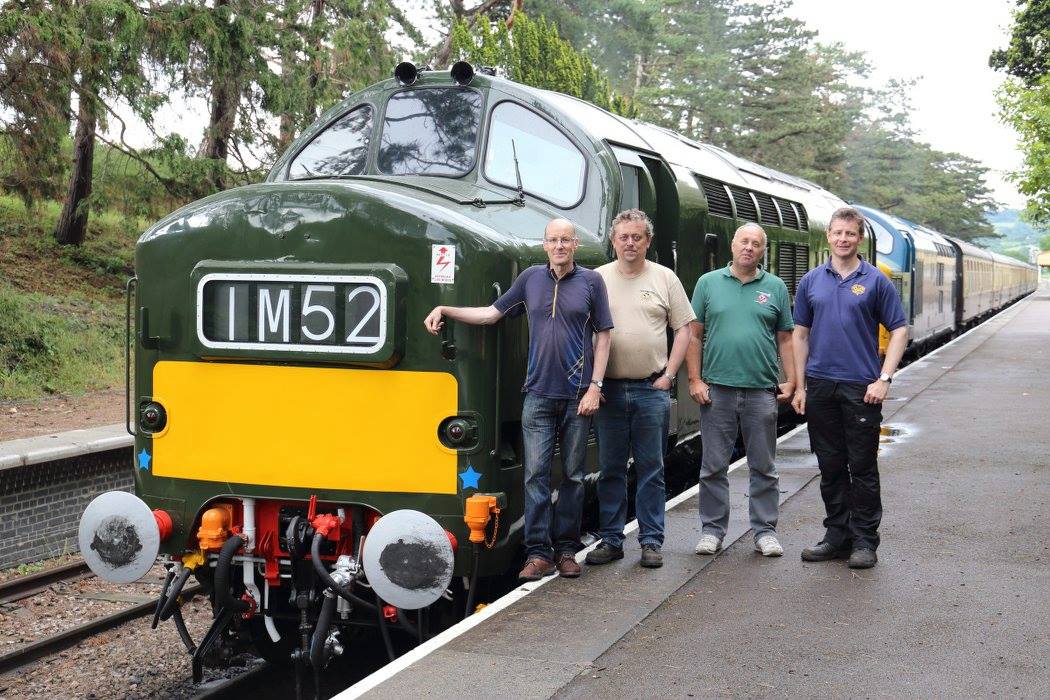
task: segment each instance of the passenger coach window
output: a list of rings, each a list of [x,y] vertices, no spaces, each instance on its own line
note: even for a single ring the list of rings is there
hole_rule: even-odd
[[[343,116],[315,138],[302,150],[289,167],[289,179],[330,176],[353,175],[364,172],[372,127],[372,109],[368,106],[362,106]]]
[[[538,115],[513,103],[505,102],[493,109],[485,165],[485,175],[490,181],[510,187],[517,187],[513,153],[516,149],[523,190],[561,207],[568,207],[578,202],[583,194],[586,169],[584,157],[571,141],[556,128]]]
[[[410,174],[456,176],[469,172],[474,165],[482,99],[481,94],[471,89],[456,88],[411,89],[395,94],[388,101],[377,162],[378,169],[384,173],[398,175]]]

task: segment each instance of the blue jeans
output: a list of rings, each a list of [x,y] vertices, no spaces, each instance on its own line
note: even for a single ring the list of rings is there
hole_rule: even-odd
[[[617,548],[622,547],[627,513],[627,474],[628,458],[632,456],[637,482],[635,508],[639,526],[638,538],[641,545],[661,546],[664,538],[664,517],[666,498],[663,461],[667,440],[670,411],[670,397],[669,392],[654,388],[650,380],[628,380],[606,379],[603,389],[605,401],[595,419],[599,443],[600,476],[597,487],[599,501],[600,533],[603,542]]]
[[[591,417],[577,414],[579,400],[553,399],[526,393],[521,417],[524,452],[524,492],[525,546],[527,559],[539,557],[553,562],[555,554],[575,553],[579,547],[583,497],[583,474]],[[555,440],[559,443],[562,466],[562,478],[553,507],[551,497],[551,471]]]

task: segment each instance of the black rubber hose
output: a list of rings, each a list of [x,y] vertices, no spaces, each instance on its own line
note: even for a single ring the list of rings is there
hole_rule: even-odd
[[[214,587],[215,601],[218,608],[225,608],[228,612],[239,614],[247,611],[250,607],[248,602],[233,597],[230,587],[230,576],[232,559],[236,553],[244,544],[244,540],[240,536],[234,535],[226,540],[219,553],[214,576]]]
[[[183,568],[171,589],[160,612],[160,620],[165,621],[171,617],[175,609],[179,607],[178,599],[189,577],[192,573],[191,569],[184,567]]]
[[[166,577],[162,589],[162,595],[158,599],[151,624],[151,629],[157,628],[161,613],[166,603],[166,595],[175,576],[174,567],[167,569]]]
[[[320,544],[324,536],[320,533],[316,533],[313,538],[311,545],[311,557],[316,572],[321,580],[324,584],[350,603],[369,609],[379,610],[381,615],[381,610],[369,602],[344,589],[335,582],[325,567],[319,553]]]
[[[192,639],[189,633],[182,615],[180,607],[176,607],[173,613],[172,617],[178,633],[184,644],[188,652],[191,656],[195,653],[197,648]]]
[[[322,667],[325,643],[338,602],[336,597],[325,596],[310,646],[310,662],[316,672]]]
[[[376,601],[375,608],[377,615],[378,624],[385,647],[390,661],[394,661],[396,657],[392,644],[388,627],[384,616],[381,602],[378,594],[375,594]]]
[[[473,613],[475,596],[477,586],[479,563],[479,543],[473,543],[472,570],[468,591],[466,606],[464,614],[464,619]]]

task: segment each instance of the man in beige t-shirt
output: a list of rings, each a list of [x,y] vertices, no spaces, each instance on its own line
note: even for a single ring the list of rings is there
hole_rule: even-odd
[[[637,483],[636,507],[642,567],[661,567],[665,509],[664,458],[670,415],[670,388],[674,377],[682,363],[691,338],[690,323],[696,318],[684,288],[672,270],[644,258],[653,236],[652,223],[643,211],[632,209],[619,213],[613,221],[612,240],[617,260],[596,269],[606,284],[613,321],[611,348],[604,381],[598,385],[605,400],[594,420],[599,442],[600,477],[598,483],[601,543],[586,556],[587,564],[603,564],[622,558],[627,506],[627,463],[632,455]],[[674,329],[674,341],[668,357],[667,328]]]

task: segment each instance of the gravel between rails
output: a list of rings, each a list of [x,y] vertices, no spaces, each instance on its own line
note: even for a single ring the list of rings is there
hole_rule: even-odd
[[[247,658],[236,660],[229,670],[205,669],[205,682],[197,689],[192,685],[190,660],[171,620],[162,622],[155,631],[150,629],[151,617],[145,617],[129,622],[25,668],[0,676],[0,698],[72,698],[83,699],[122,698],[192,698],[209,685],[243,671],[246,667],[260,662]],[[131,584],[113,584],[94,578],[53,586],[52,590],[0,607],[0,650],[5,652],[89,620],[129,607],[131,603],[84,599],[81,595],[118,593],[134,596],[158,596],[164,577],[163,568],[157,565],[142,581]],[[201,640],[211,623],[211,608],[206,598],[196,597],[182,607],[186,624],[195,641]]]

